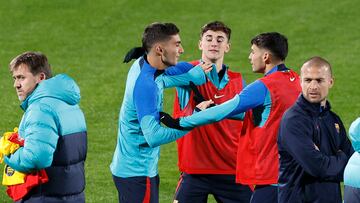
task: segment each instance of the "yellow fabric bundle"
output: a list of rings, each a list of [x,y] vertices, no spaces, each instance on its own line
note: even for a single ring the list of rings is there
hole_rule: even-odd
[[[9,139],[13,133],[17,133],[18,132],[18,128],[14,128],[14,131],[12,132],[5,132],[1,138],[0,139],[0,163],[4,162],[3,161],[4,156],[7,156],[15,152],[20,146],[19,144],[14,143],[10,141],[9,140]]]
[[[9,141],[9,139],[14,133],[18,133],[18,128],[14,128],[14,132],[5,132],[1,138],[0,139],[0,163],[2,163],[5,155],[6,156],[7,156],[14,153],[20,146],[21,145]],[[15,185],[24,183],[26,175],[27,174],[16,171],[6,164],[4,168],[2,184],[7,186],[11,185]]]

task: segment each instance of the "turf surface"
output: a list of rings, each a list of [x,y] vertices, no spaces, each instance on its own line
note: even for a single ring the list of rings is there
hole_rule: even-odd
[[[129,65],[122,63],[123,56],[131,47],[140,45],[141,35],[145,26],[150,23],[156,21],[176,23],[181,30],[182,43],[185,50],[181,60],[199,59],[200,55],[197,46],[200,27],[207,22],[220,19],[230,26],[233,32],[231,37],[232,49],[225,57],[225,61],[232,69],[243,73],[248,84],[260,76],[252,73],[247,57],[249,53],[250,39],[255,35],[262,32],[277,31],[286,35],[289,40],[289,54],[286,63],[297,71],[303,62],[311,56],[318,55],[327,58],[333,66],[335,78],[335,85],[331,91],[329,98],[335,111],[342,117],[346,127],[360,115],[359,73],[360,61],[357,57],[360,55],[360,25],[359,2],[351,0],[335,1],[327,0],[319,1],[305,0],[301,1],[263,0],[241,1],[234,0],[194,1],[187,0],[173,1],[160,0],[148,2],[144,1],[104,0],[100,1],[70,0],[49,1],[41,0],[24,1],[18,0],[0,0],[0,108],[0,133],[10,130],[18,124],[22,115],[7,66],[10,60],[17,55],[28,50],[41,51],[47,55],[55,73],[66,73],[75,78],[80,86],[82,95],[81,105],[86,116],[88,128],[89,148],[86,166],[86,202],[116,202],[117,199],[109,168],[116,140],[118,114],[124,90],[124,86]],[[172,143],[162,147],[159,169],[161,178],[160,195],[160,202],[171,202],[178,177],[176,151],[176,145]],[[167,90],[164,104],[167,111],[171,111],[173,90]],[[0,202],[10,202],[5,193],[5,187],[0,187]]]

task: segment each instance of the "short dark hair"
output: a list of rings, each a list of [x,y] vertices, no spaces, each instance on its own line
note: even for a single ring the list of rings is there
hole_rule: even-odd
[[[52,74],[50,64],[49,64],[46,56],[40,52],[34,52],[28,51],[17,56],[10,62],[9,67],[10,71],[12,72],[17,69],[20,65],[25,64],[33,75],[36,75],[42,72],[44,73],[47,79],[52,77]]]
[[[253,44],[259,47],[259,48],[263,48],[268,50],[277,58],[283,61],[287,57],[288,51],[288,43],[287,38],[283,35],[277,32],[270,32],[266,33],[262,33],[256,36],[251,40],[251,44]]]
[[[144,31],[142,38],[142,45],[144,49],[148,52],[149,52],[152,47],[155,43],[169,40],[172,36],[177,34],[180,32],[176,25],[172,23],[162,23],[156,22],[147,26]]]
[[[209,30],[216,31],[221,31],[225,33],[229,42],[231,35],[231,29],[222,22],[220,21],[213,21],[204,25],[201,29],[200,38],[204,35],[203,34]]]

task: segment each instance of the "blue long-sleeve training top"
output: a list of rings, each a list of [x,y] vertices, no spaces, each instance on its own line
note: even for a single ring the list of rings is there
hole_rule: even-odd
[[[163,92],[164,88],[186,85],[191,81],[198,85],[205,83],[205,75],[200,66],[194,67],[190,64],[185,62],[179,63],[174,67],[171,67],[163,71],[158,70],[150,65],[143,56],[134,62],[128,74],[124,96],[119,116],[118,131],[118,138],[113,160],[110,166],[112,174],[119,177],[125,177],[144,176],[153,177],[158,174],[158,161],[160,153],[160,145],[171,142],[185,135],[188,131],[182,131],[174,129],[162,127],[159,121],[159,113],[162,109],[163,103]]]

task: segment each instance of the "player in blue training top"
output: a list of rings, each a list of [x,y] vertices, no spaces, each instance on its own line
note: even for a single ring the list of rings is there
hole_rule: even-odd
[[[177,63],[179,57],[184,51],[181,45],[179,30],[173,23],[153,23],[146,27],[142,39],[142,48],[136,48],[130,51],[123,62],[128,62],[133,58],[139,57],[133,64],[130,69],[127,78],[126,87],[119,117],[119,123],[117,144],[111,165],[110,166],[114,181],[118,191],[119,198],[119,202],[124,203],[139,203],[146,202],[157,203],[159,200],[158,196],[159,190],[158,161],[160,153],[160,145],[171,142],[185,135],[187,131],[161,127],[159,120],[159,113],[162,109],[163,103],[163,89],[165,88],[183,85],[188,85],[191,80],[195,84],[199,85],[205,82],[205,72],[211,71],[211,64],[207,64],[203,63],[199,66],[194,67],[188,63]]]

